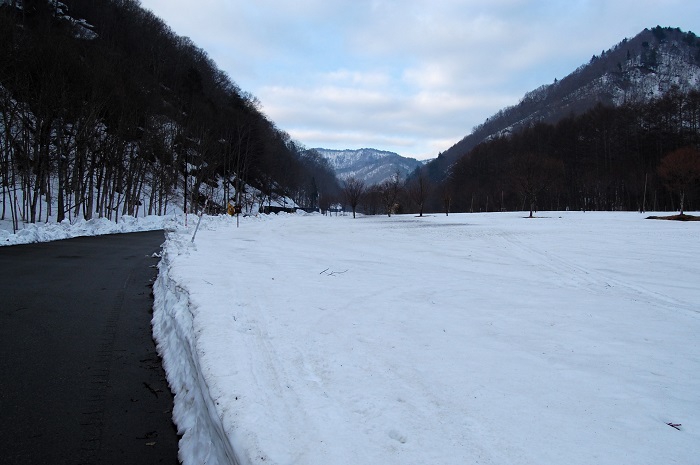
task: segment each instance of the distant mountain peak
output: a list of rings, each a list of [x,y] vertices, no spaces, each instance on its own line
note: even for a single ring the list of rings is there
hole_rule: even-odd
[[[379,184],[393,176],[398,171],[403,180],[423,163],[415,159],[402,156],[393,152],[371,148],[349,149],[339,150],[335,149],[315,148],[313,149],[327,159],[341,181],[353,177],[363,180],[367,186]]]

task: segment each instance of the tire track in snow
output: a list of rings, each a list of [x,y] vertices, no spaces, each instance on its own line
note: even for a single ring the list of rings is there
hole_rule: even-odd
[[[525,242],[519,237],[509,234],[502,234],[501,238],[507,242],[514,250],[525,252],[522,257],[534,265],[547,267],[562,281],[570,282],[574,287],[598,294],[614,287],[634,301],[642,300],[647,303],[665,308],[674,308],[697,314],[700,312],[697,308],[666,294],[654,291],[639,285],[623,281],[605,272],[578,264],[571,260]]]
[[[269,319],[265,315],[266,309],[262,309],[259,305],[249,302],[240,306],[249,308],[255,317],[248,320],[246,324],[248,337],[253,339],[254,348],[248,352],[257,356],[248,360],[248,369],[255,384],[259,389],[261,393],[267,393],[272,386],[273,393],[264,397],[265,402],[274,403],[275,421],[281,428],[293,424],[301,417],[303,424],[307,426],[304,432],[287,430],[279,434],[288,434],[297,442],[306,442],[308,437],[319,437],[319,430],[318,425],[314,425],[308,415],[309,406],[303,404],[302,397],[298,394],[297,389],[307,389],[301,383],[304,379],[285,363],[289,356],[283,353],[293,351],[294,347],[286,347],[281,350],[273,341],[274,330],[270,325]],[[256,454],[263,461],[269,460],[257,440],[253,439],[257,444]],[[299,463],[305,462],[303,450],[294,460]]]

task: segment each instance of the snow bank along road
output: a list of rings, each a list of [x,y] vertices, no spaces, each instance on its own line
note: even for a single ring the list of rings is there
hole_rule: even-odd
[[[150,285],[156,274],[154,254],[165,239],[163,231],[124,234],[0,248],[0,454],[0,463],[17,465],[32,464],[177,464],[177,437],[171,421],[172,399],[150,333],[151,308]]]
[[[205,219],[193,246],[189,234],[171,233],[165,246],[155,293],[154,331],[176,399],[175,419],[183,435],[180,454],[185,463],[291,464],[371,463],[384,464],[694,464],[700,456],[700,236],[699,224],[646,220],[637,213],[569,213],[546,213],[547,218],[527,219],[516,213],[415,217],[361,218],[284,215],[245,220],[239,229],[225,217]]]

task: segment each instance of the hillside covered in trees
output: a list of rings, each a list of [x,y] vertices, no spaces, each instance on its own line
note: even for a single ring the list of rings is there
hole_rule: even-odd
[[[700,209],[696,177],[700,177],[697,159],[700,146],[700,40],[691,32],[685,33],[677,29],[656,27],[642,31],[639,35],[593,57],[564,79],[528,92],[518,104],[499,111],[414,176],[430,180],[433,187],[427,206],[429,210],[478,211],[519,210],[528,208],[553,209],[641,210],[649,209],[668,210],[679,209],[681,194],[688,209]],[[660,170],[662,158],[686,146],[693,150],[692,166],[681,190],[668,172]]]
[[[541,122],[554,124],[564,118],[579,115],[600,104],[606,106],[618,106],[626,104],[643,104],[659,98],[673,90],[684,94],[692,90],[700,90],[700,41],[693,32],[683,32],[678,29],[658,27],[646,29],[631,39],[625,39],[610,49],[593,56],[588,63],[584,63],[564,78],[541,86],[525,94],[518,104],[502,109],[472,129],[470,133],[436,158],[429,165],[428,174],[433,181],[443,180],[449,171],[449,167],[480,143],[493,137],[514,133],[533,124]]]
[[[532,206],[544,210],[680,210],[680,194],[684,195],[685,207],[690,210],[700,209],[700,150],[700,91],[691,91],[687,93],[673,92],[648,103],[631,103],[616,107],[599,105],[581,115],[565,118],[555,124],[536,123],[514,134],[498,136],[480,144],[454,164],[446,181],[440,184],[438,195],[432,199],[432,208],[436,210],[443,208],[442,202],[448,199],[454,211],[528,210]],[[690,177],[684,186],[679,186],[672,176],[661,169],[662,161],[675,152],[686,149],[693,154],[687,166],[678,166],[678,172],[687,172]]]
[[[382,185],[358,189],[363,195],[348,196],[348,185],[342,190],[329,162],[315,150],[308,150],[265,117],[256,98],[243,90],[188,38],[179,36],[151,12],[142,8],[137,0],[68,0],[64,3],[46,0],[0,1],[0,11],[0,219],[13,219],[13,223],[100,217],[115,219],[122,215],[161,214],[175,206],[188,212],[200,209],[208,197],[214,211],[222,211],[230,200],[249,212],[254,206],[288,199],[303,207],[327,208],[344,197],[365,213],[443,211],[481,211],[533,209],[581,209],[668,210],[700,208],[700,200],[695,173],[680,180],[661,163],[669,154],[687,148],[694,154],[684,163],[695,163],[700,142],[700,40],[691,32],[656,27],[595,56],[564,79],[529,92],[518,105],[501,110],[442,155],[406,180],[392,179]]]
[[[335,176],[325,160],[313,154],[266,118],[256,98],[242,90],[199,48],[186,37],[180,37],[151,12],[142,8],[137,0],[65,0],[65,3],[43,0],[6,1],[0,2],[0,181],[2,188],[0,217],[32,222],[54,217],[58,219],[99,216],[114,218],[124,214],[163,213],[170,203],[192,212],[201,207],[208,196],[217,207],[224,208],[230,198],[243,205],[252,205],[254,193],[258,203],[271,202],[278,196],[288,197],[304,207],[327,203],[340,191]]]
[[[396,175],[378,185],[366,185],[359,179],[350,179],[344,190],[347,204],[355,211],[371,214],[387,213],[466,212],[534,210],[700,210],[700,40],[691,32],[685,33],[677,29],[656,27],[597,55],[563,79],[528,92],[518,104],[501,110],[436,159],[417,169],[405,180]]]

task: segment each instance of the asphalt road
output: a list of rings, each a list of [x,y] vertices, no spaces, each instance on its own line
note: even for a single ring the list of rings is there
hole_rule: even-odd
[[[177,435],[171,420],[173,401],[151,335],[152,300],[151,285],[157,274],[157,258],[150,257],[164,241],[163,231],[80,238],[37,244],[0,247],[0,464],[22,465],[27,464],[177,464]]]

